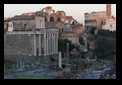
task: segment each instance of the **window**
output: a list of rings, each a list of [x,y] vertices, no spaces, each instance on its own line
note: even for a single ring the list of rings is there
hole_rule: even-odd
[[[26,24],[24,24],[24,28],[26,28]]]
[[[42,27],[42,20],[40,20],[40,27]]]

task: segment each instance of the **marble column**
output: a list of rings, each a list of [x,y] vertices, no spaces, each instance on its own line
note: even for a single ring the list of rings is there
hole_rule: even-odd
[[[50,34],[48,34],[48,55],[50,55]]]
[[[56,35],[56,54],[58,54],[58,32]]]
[[[20,58],[20,68],[22,68],[22,62]]]
[[[18,59],[17,57],[17,68],[19,68],[19,64]]]
[[[55,38],[56,40],[55,35],[54,33],[54,35],[54,54],[56,54],[56,45]]]
[[[59,54],[59,68],[62,68],[62,56],[60,51]]]
[[[47,32],[47,41],[46,45],[47,47],[47,51],[46,51],[48,56],[49,52],[48,51],[48,45],[49,47],[48,43],[49,39],[48,41],[49,37],[48,39],[49,34]]]
[[[87,46],[87,42],[86,38],[84,38],[85,46],[85,50],[83,51],[87,52],[88,51]]]
[[[41,56],[41,34],[39,34],[39,56]]]
[[[34,56],[36,56],[36,34],[34,30]]]
[[[51,34],[51,54],[53,54],[53,34]]]
[[[46,33],[44,33],[44,55],[46,55]]]

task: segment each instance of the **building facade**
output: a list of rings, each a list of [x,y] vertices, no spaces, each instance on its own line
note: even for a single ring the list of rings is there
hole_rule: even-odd
[[[62,11],[55,11],[51,6],[47,6],[47,7],[41,9],[40,11],[45,13],[45,24],[46,28],[52,28],[56,27],[60,30],[59,31],[60,34],[65,26],[66,23],[67,25],[67,23],[71,25],[74,25],[74,27],[71,27],[74,29],[72,31],[76,32],[78,35],[82,32],[83,28],[83,25],[78,22],[77,23],[77,19],[76,21],[72,16],[67,16],[65,12],[65,11],[60,10]],[[29,13],[24,13],[20,16],[28,16],[28,17],[36,14],[34,13],[36,12],[27,12]],[[33,21],[31,23],[33,26]]]
[[[116,21],[115,17],[111,15],[111,4],[106,4],[106,14],[107,18],[106,23],[107,24],[103,25],[102,29],[113,31],[117,30],[116,29]]]
[[[88,29],[91,27],[96,27],[97,29],[101,29],[104,24],[105,24],[106,20],[106,12],[104,11],[100,11],[102,12],[97,12],[85,13],[85,28]]]
[[[49,60],[49,56],[52,55],[58,55],[58,29],[54,28],[47,29],[45,26],[45,13],[39,11],[34,14],[36,15],[28,16],[24,16],[20,17],[20,16],[15,18],[14,16],[8,24],[8,30],[5,34],[6,40],[4,42],[4,59],[6,60],[10,59],[8,60],[16,61],[17,64],[19,59],[19,63],[25,62],[26,63],[33,61],[34,63],[38,57],[42,58],[42,59],[47,57]],[[32,23],[34,24],[31,24]]]
[[[108,19],[106,22],[106,24],[101,28],[103,29],[112,31],[116,31],[116,20],[112,18]]]

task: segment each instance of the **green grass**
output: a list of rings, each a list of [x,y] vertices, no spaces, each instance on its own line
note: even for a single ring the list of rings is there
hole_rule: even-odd
[[[55,79],[53,77],[47,76],[40,76],[28,75],[21,75],[23,76],[19,76],[15,78],[12,79]]]
[[[15,74],[25,72],[26,70],[19,71],[8,69],[10,70],[4,70],[4,76],[12,75]]]

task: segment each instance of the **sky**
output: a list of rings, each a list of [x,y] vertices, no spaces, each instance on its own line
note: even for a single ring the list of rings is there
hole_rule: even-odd
[[[96,11],[106,11],[106,4],[4,4],[4,17],[12,17],[16,15],[21,15],[23,13],[30,12],[34,12],[39,11],[39,10],[44,8],[48,6],[51,6],[53,10],[54,8],[55,12],[58,11],[65,11],[66,15],[69,16],[73,16],[74,20],[75,19],[80,23],[84,23],[84,13],[89,12],[89,13],[94,11],[98,12]],[[116,4],[111,4],[112,9],[111,12],[112,10],[112,15],[116,17]]]

